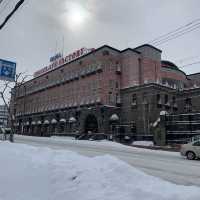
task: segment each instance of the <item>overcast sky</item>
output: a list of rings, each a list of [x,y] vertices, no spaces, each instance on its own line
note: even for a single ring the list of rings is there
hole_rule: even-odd
[[[0,58],[11,60],[17,62],[17,72],[25,71],[29,74],[33,74],[37,70],[45,66],[49,62],[49,58],[57,52],[62,50],[64,45],[64,54],[68,54],[81,47],[96,48],[105,44],[121,49],[129,47],[133,48],[144,43],[146,43],[159,36],[175,29],[183,25],[200,17],[200,0],[26,0],[22,8],[20,8],[5,27],[0,32]],[[163,51],[162,58],[173,61],[180,66],[200,60],[200,29],[197,30],[157,47]],[[2,22],[5,17],[11,10],[18,0],[5,0],[0,5],[0,21]],[[187,74],[200,71],[199,65],[193,65],[183,69]]]

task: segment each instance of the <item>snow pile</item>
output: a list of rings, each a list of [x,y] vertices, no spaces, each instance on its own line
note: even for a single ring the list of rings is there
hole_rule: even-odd
[[[49,138],[53,139],[60,140],[75,140],[75,138],[71,136],[52,136]]]
[[[80,200],[148,200],[175,200],[198,200],[200,195],[200,187],[178,186],[148,175],[113,157],[107,155],[91,158],[85,157],[75,153],[67,151],[53,150],[46,148],[31,147],[26,145],[12,144],[5,142],[0,142],[0,200],[57,200]]]
[[[153,142],[151,141],[135,141],[131,144],[135,145],[144,146],[153,146]]]

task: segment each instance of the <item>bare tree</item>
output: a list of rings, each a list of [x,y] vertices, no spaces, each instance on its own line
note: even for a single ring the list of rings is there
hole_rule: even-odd
[[[14,113],[12,113],[10,106],[10,101],[11,97],[6,97],[7,92],[9,92],[11,90],[11,95],[13,95],[14,99],[15,102],[16,98],[15,100],[15,94],[12,94],[12,88],[14,88],[14,90],[18,87],[19,87],[24,84],[25,80],[31,75],[24,75],[24,73],[18,73],[20,74],[16,74],[15,81],[13,82],[8,81],[4,81],[2,89],[2,91],[0,91],[0,95],[8,111],[9,121],[10,126],[11,130],[10,136],[9,138],[10,142],[14,142],[14,135],[15,129],[14,125],[15,117]]]

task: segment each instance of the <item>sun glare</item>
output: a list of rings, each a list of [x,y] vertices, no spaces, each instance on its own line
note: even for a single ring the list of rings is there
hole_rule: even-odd
[[[67,9],[64,15],[64,20],[66,21],[67,19],[67,26],[71,29],[77,29],[82,27],[80,26],[83,26],[86,22],[89,16],[89,15],[88,11],[81,6],[81,5],[73,3],[74,4],[68,4],[66,5]]]

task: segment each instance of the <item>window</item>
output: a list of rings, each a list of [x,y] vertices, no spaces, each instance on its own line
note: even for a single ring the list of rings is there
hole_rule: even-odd
[[[173,106],[176,102],[176,96],[175,98],[173,95],[172,100]]]
[[[147,93],[145,91],[143,94],[143,104],[148,104],[147,97]]]
[[[176,101],[176,97],[174,96],[173,95],[172,100],[173,110],[177,110],[178,108]]]
[[[105,56],[109,55],[109,51],[108,50],[104,50],[102,53],[104,57]]]
[[[121,74],[121,67],[119,63],[117,64],[116,65],[116,72],[117,74]]]
[[[109,103],[112,103],[112,92],[109,92]]]
[[[198,142],[194,142],[193,145],[194,146],[200,146],[200,141],[196,141]]]
[[[188,112],[192,111],[192,102],[191,98],[186,98],[185,101],[185,110]]]
[[[117,80],[116,82],[116,88],[118,89],[119,88],[119,84]]]
[[[137,96],[138,95],[134,94],[132,96],[132,106],[136,106],[137,104]]]
[[[185,98],[185,103],[189,105],[192,105],[191,98],[187,98],[186,100]]]
[[[116,98],[115,94],[111,92],[109,92],[109,103],[111,104],[115,104],[116,102],[115,103]]]
[[[121,100],[119,95],[120,94],[116,93],[116,102],[117,104],[121,104]]]
[[[168,104],[168,95],[165,95],[165,105]]]
[[[162,102],[160,93],[159,95],[158,93],[156,97],[157,99],[157,107],[160,108],[162,107]]]
[[[169,97],[166,93],[164,101],[165,105],[166,110],[167,109],[171,108],[170,107]]]
[[[114,80],[109,80],[109,87],[110,89],[114,89]]]

